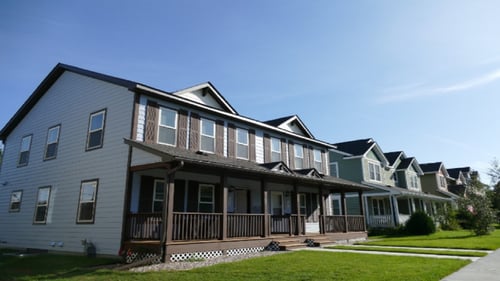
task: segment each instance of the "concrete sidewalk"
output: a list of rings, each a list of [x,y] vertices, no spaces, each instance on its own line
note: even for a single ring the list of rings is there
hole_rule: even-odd
[[[500,280],[500,249],[492,253],[466,266],[441,280],[444,281],[464,281],[468,280],[487,281],[496,281]]]

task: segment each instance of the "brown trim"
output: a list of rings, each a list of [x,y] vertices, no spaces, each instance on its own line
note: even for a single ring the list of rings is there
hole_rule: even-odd
[[[223,156],[224,154],[224,121],[222,120],[216,120],[215,123],[216,123],[215,140],[215,151],[216,155]]]
[[[97,178],[95,179],[85,180],[81,181],[79,196],[77,210],[76,220],[76,224],[94,224],[95,220],[96,211],[97,199],[99,183],[99,179]],[[90,182],[94,182],[96,183],[95,192],[95,197],[93,202],[92,213],[92,219],[88,221],[80,221],[79,216],[80,216],[81,204],[81,195],[84,182],[85,183],[92,183]]]
[[[290,161],[289,162],[289,166],[291,170],[294,170],[295,168],[295,160],[294,147],[294,143],[291,141],[289,141],[288,144],[288,152]]]
[[[249,138],[249,148],[248,146],[249,152],[249,160],[255,162],[256,160],[256,156],[255,137],[255,131],[254,129],[250,129],[248,130]]]
[[[179,109],[178,112],[178,122],[177,131],[178,129],[177,138],[177,147],[185,149],[187,148],[187,133],[188,115],[188,111],[183,109]]]
[[[365,217],[364,221],[363,230],[366,231],[366,222],[365,209],[363,197],[363,193],[362,191],[358,191],[359,200],[360,208],[360,214],[364,217]],[[395,204],[397,204],[397,198]]]
[[[58,124],[48,128],[46,136],[45,148],[44,150],[43,161],[46,161],[56,159],[57,155],[58,148],[60,140],[61,128],[61,123]],[[56,148],[55,155],[51,157],[45,157],[47,156],[48,142],[49,133],[51,129],[55,128],[58,127],[59,127],[56,145]]]
[[[136,93],[134,93],[134,101],[132,118],[132,126],[130,139],[136,140],[137,138],[137,128],[139,115],[140,101],[140,95]]]
[[[200,148],[200,125],[201,121],[200,120],[200,116],[196,113],[191,112],[191,116],[190,119],[189,146],[189,150],[194,151],[198,151]]]
[[[326,174],[327,174],[327,167],[328,163],[327,158],[327,154],[328,152],[323,149],[321,149],[321,153],[322,167],[322,171],[320,171],[321,173]],[[338,177],[338,174],[337,175]]]
[[[50,206],[51,192],[52,186],[43,186],[38,188],[35,205],[33,219],[33,225],[45,225],[47,220],[48,211]],[[38,208],[38,202],[40,191],[41,189],[45,189],[43,188],[48,188],[49,191],[47,203],[43,221],[36,221],[36,216]]]
[[[159,163],[155,163],[147,164],[132,166],[130,167],[130,171],[134,172],[139,171],[147,170],[152,169],[158,169],[156,168],[163,169],[169,169],[171,168],[171,164],[170,163],[160,162]]]
[[[235,158],[236,156],[236,127],[234,124],[230,123],[228,125],[228,143],[227,147],[228,151],[228,158]]]
[[[89,119],[87,133],[87,139],[85,149],[85,151],[90,151],[102,148],[104,143],[104,137],[106,125],[107,115],[107,108],[105,108],[100,110],[93,112],[89,114]],[[90,135],[90,131],[92,116],[95,115],[102,113],[100,112],[104,112],[103,122],[102,133],[99,146],[91,147],[89,147]]]
[[[221,232],[221,238],[222,240],[226,240],[228,231],[227,230],[228,222],[227,217],[228,211],[227,213],[228,201],[228,188],[226,185],[226,179],[225,175],[221,175],[220,178],[220,186],[221,186],[220,190],[221,194],[220,198],[222,202],[218,203],[222,205],[222,211],[223,217],[222,215]]]
[[[156,143],[157,141],[157,135],[159,115],[159,106],[157,102],[151,101],[148,100],[146,108],[146,119],[145,123],[144,142],[150,144]]]
[[[287,140],[283,138],[280,139],[281,143],[281,159],[285,164],[289,166],[288,163],[288,156],[286,152],[287,152]]]
[[[305,144],[302,145],[303,149],[303,169],[312,168],[314,167],[313,163],[311,160],[311,153],[312,155],[310,148]]]
[[[271,153],[272,155],[271,146],[271,140],[270,135],[266,133],[264,136],[263,142],[264,144],[264,163],[268,163],[271,162]]]

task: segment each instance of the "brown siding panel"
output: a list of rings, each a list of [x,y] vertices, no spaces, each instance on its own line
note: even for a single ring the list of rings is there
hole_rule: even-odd
[[[145,135],[144,139],[145,143],[156,143],[156,137],[158,125],[158,117],[159,107],[157,103],[156,102],[148,101],[146,111],[146,122]]]
[[[200,118],[198,114],[194,113],[191,114],[190,131],[190,140],[189,149],[192,151],[198,151],[200,146]]]
[[[236,129],[235,125],[230,123],[229,125],[228,123],[228,146],[227,144],[228,150],[228,157],[231,158],[235,158],[235,146],[236,138],[235,133],[236,135]]]
[[[255,162],[256,160],[256,156],[255,139],[255,130],[251,129],[247,132],[249,132],[249,160]]]
[[[222,120],[217,120],[216,123],[216,154],[220,156],[223,156],[224,154],[224,121]]]
[[[327,152],[325,150],[321,150],[322,166],[322,171],[320,171],[321,173],[326,174],[327,169],[326,169],[328,164],[327,161]]]
[[[287,161],[288,159],[288,157],[286,153],[287,150],[286,149],[287,142],[286,139],[281,139],[281,154],[282,162],[283,162],[288,165]]]
[[[313,167],[315,166],[311,165],[310,157],[313,156],[310,154],[312,154],[308,146],[307,145],[303,145],[303,159],[304,163],[303,164],[303,168],[308,168]]]
[[[270,137],[268,134],[264,134],[264,162],[267,163],[271,162],[271,150]]]
[[[188,112],[185,110],[179,110],[178,115],[178,126],[177,143],[177,147],[184,148],[186,148],[187,144],[187,124]]]
[[[294,150],[294,143],[291,141],[290,140],[288,145],[289,155],[289,160],[290,158],[289,165],[290,169],[294,170],[295,168],[294,157],[295,159]]]

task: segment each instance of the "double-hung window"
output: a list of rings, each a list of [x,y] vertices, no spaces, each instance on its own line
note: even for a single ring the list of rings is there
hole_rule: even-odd
[[[46,145],[44,159],[47,160],[56,158],[58,146],[60,130],[60,125],[58,125],[53,127],[49,128],[47,136],[47,140]]]
[[[295,169],[303,169],[304,167],[304,161],[303,146],[299,144],[294,144],[294,152],[295,160],[294,158]]]
[[[91,180],[89,181],[83,181],[81,184],[80,196],[79,201],[77,219],[77,223],[94,223],[96,201],[98,184],[98,180]]]
[[[215,151],[215,122],[211,120],[202,118],[201,121],[201,130],[200,135],[201,133],[200,149],[201,151],[206,152],[214,153]]]
[[[177,117],[177,112],[171,109],[160,107],[160,120],[159,124],[158,143],[165,144],[175,146],[176,144]]]
[[[51,189],[50,185],[49,187],[40,187],[38,190],[37,200],[36,202],[34,218],[34,224],[45,224],[46,222],[49,204]]]
[[[314,149],[313,152],[314,167],[318,172],[322,173],[323,169],[322,157],[322,153],[321,150]]]
[[[164,181],[160,180],[155,180],[154,183],[153,199],[152,206],[152,211],[155,212],[162,212],[163,208],[163,201],[164,197],[165,187]]]
[[[16,190],[11,193],[11,197],[9,207],[9,212],[19,212],[20,210],[21,203],[22,197],[22,190]]]
[[[246,159],[250,158],[249,157],[249,140],[248,131],[244,129],[238,128],[236,130],[237,156],[237,158]]]
[[[446,186],[446,180],[444,176],[440,175],[439,177],[440,181],[440,187],[445,188]]]
[[[373,202],[373,214],[376,215],[384,215],[386,214],[385,209],[385,201],[382,199],[373,199],[372,204]]]
[[[104,129],[105,123],[106,114],[106,110],[101,110],[101,111],[93,113],[90,116],[88,131],[86,150],[90,150],[100,148],[103,146]]]
[[[331,163],[330,164],[330,176],[335,177],[339,177],[338,164],[338,162],[333,162]]]
[[[271,162],[276,162],[281,161],[281,143],[280,139],[276,138],[271,138]]]
[[[378,163],[370,162],[369,163],[369,176],[370,180],[377,181],[381,181],[381,175],[380,166]]]
[[[299,201],[300,205],[299,203],[300,213],[301,215],[305,215],[307,211],[306,204],[306,194],[299,194]]]
[[[22,138],[20,152],[18,162],[18,166],[23,166],[28,165],[30,152],[31,147],[32,135],[29,135]]]
[[[208,213],[213,213],[214,211],[214,185],[206,184],[200,184],[199,187],[198,206],[198,210],[199,212]]]

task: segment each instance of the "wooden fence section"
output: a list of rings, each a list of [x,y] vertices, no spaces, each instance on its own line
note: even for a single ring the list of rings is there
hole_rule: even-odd
[[[128,214],[126,221],[126,225],[125,234],[127,240],[160,240],[162,223],[162,213],[137,213],[135,214]]]
[[[272,215],[270,220],[271,228],[271,234],[298,234],[298,227],[297,227],[300,222],[302,230],[300,234],[305,234],[305,216],[300,216],[300,221],[298,215]]]
[[[249,237],[264,236],[264,229],[263,225],[264,219],[264,214],[227,214],[227,237],[233,238],[236,237]]]
[[[212,240],[221,238],[221,228],[222,214],[218,213],[173,213],[173,233],[172,240]]]
[[[360,216],[350,215],[352,216],[347,216],[348,226],[348,231],[353,232],[358,232],[365,231],[365,220],[364,216]]]
[[[341,215],[335,215],[333,216],[324,216],[325,222],[325,232],[329,233],[344,232],[345,232],[345,217]]]

